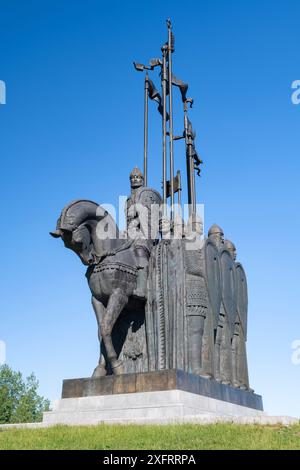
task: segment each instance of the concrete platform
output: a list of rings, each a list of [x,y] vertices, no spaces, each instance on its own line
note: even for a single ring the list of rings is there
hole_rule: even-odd
[[[220,400],[203,396],[180,390],[167,390],[169,391],[146,392],[74,398],[66,398],[59,400],[54,404],[53,411],[44,414],[44,424],[94,424],[114,422],[135,422],[136,420],[144,422],[153,421],[159,423],[163,421],[171,422],[192,416],[210,418],[218,415],[227,417],[240,416],[238,417],[250,416],[255,417],[260,416],[264,413],[261,411]]]
[[[1,429],[22,428],[38,428],[51,426],[59,424],[72,425],[125,424],[160,424],[158,425],[191,423],[200,424],[211,424],[219,422],[228,422],[240,424],[290,425],[299,423],[299,419],[283,416],[269,416],[263,412],[262,397],[250,391],[241,390],[206,378],[190,374],[177,370],[165,370],[146,373],[130,374],[97,378],[87,378],[63,380],[62,398],[53,403],[53,411],[44,413],[43,423],[8,425],[0,426]]]
[[[262,397],[250,391],[238,389],[229,385],[222,384],[212,379],[205,378],[197,375],[190,374],[180,370],[163,370],[154,372],[126,374],[118,376],[109,376],[98,378],[86,378],[63,380],[62,398],[76,398],[124,394],[135,394],[143,392],[150,392],[178,390],[189,392],[193,394],[218,400],[262,411],[263,409]]]
[[[159,425],[192,423],[202,425],[223,422],[242,424],[253,424],[272,425],[279,424],[286,425],[299,424],[299,419],[282,416],[269,416],[262,411],[191,393],[179,390],[146,392],[74,398],[66,398],[56,401],[51,412],[44,413],[43,423],[11,425],[0,426],[1,429],[22,428],[43,428],[59,424],[72,425],[78,425],[121,424],[125,425],[129,424],[144,425],[150,424]]]

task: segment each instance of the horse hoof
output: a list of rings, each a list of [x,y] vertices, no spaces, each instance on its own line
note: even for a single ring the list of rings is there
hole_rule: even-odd
[[[107,374],[107,373],[106,369],[102,366],[98,365],[94,370],[92,376],[92,378],[96,378],[106,376]]]
[[[124,373],[124,367],[122,361],[116,361],[116,363],[111,365],[113,366],[112,367],[114,375],[120,375]]]

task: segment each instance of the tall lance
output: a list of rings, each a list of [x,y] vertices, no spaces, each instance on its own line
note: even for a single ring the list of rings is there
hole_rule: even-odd
[[[173,107],[172,84],[172,54],[174,51],[174,36],[172,32],[172,25],[170,19],[167,20],[168,34],[168,71],[169,93],[169,147],[170,169],[170,188],[171,210],[171,222],[173,219],[174,197],[174,160],[173,137]]]
[[[163,100],[166,104],[166,96],[169,95],[169,133],[166,132],[166,120],[163,118],[163,185],[165,197],[164,202],[166,205],[166,200],[169,196],[171,199],[171,221],[174,215],[173,213],[174,197],[175,192],[178,192],[178,197],[181,205],[181,188],[180,171],[174,178],[174,148],[173,144],[174,140],[179,140],[185,136],[177,137],[173,135],[173,100],[172,85],[179,87],[181,93],[182,101],[185,102],[188,85],[175,77],[172,72],[172,54],[174,51],[174,44],[175,40],[172,28],[171,21],[167,19],[168,33],[168,41],[162,48],[163,57],[162,62],[162,92]],[[170,169],[170,180],[167,181],[166,176],[166,135],[169,135],[169,147]],[[168,69],[166,64],[168,60]]]
[[[192,107],[193,103],[193,99],[187,97],[188,84],[185,83],[179,79],[172,75],[172,84],[180,88],[184,111],[184,131],[183,136],[179,136],[173,137],[173,140],[185,139],[186,153],[187,181],[189,211],[189,215],[196,214],[196,198],[195,175],[196,170],[199,177],[200,175],[200,164],[204,162],[199,157],[196,150],[194,141],[196,136],[193,130],[191,122],[187,116],[188,106]]]
[[[184,111],[184,131],[182,136],[173,137],[173,140],[179,140],[183,138],[185,139],[186,155],[187,179],[188,196],[189,212],[189,216],[196,213],[196,198],[195,175],[196,170],[199,177],[200,175],[200,164],[204,162],[199,157],[195,148],[195,134],[193,130],[191,122],[187,116],[188,106],[192,107],[193,103],[193,99],[187,97],[188,84],[185,83],[179,79],[172,75],[172,84],[180,88]]]
[[[155,100],[158,104],[158,110],[162,116],[162,139],[163,207],[163,215],[166,215],[166,201],[169,196],[171,199],[171,221],[174,217],[174,193],[178,191],[179,206],[181,202],[181,188],[180,173],[179,171],[174,179],[174,149],[173,144],[174,140],[185,139],[186,153],[187,176],[189,215],[196,214],[195,170],[200,176],[200,164],[203,163],[199,157],[195,148],[195,134],[193,130],[192,125],[187,115],[188,102],[192,108],[193,100],[186,97],[188,85],[175,77],[172,72],[172,54],[174,51],[174,36],[170,19],[167,20],[168,34],[168,41],[161,47],[162,55],[162,59],[152,59],[149,66],[134,62],[134,66],[137,71],[153,70],[157,66],[161,66],[161,77],[162,97],[159,93],[150,79],[147,71],[145,76],[144,93],[144,180],[147,185],[148,143],[148,99]],[[174,137],[173,132],[173,102],[172,85],[179,86],[184,107],[184,131],[183,135]],[[169,138],[169,157],[170,181],[167,180],[167,135]],[[167,95],[169,95],[169,114],[167,111]],[[169,121],[169,132],[167,132],[167,121]]]
[[[198,155],[196,150],[194,141],[195,139],[195,134],[193,130],[191,122],[187,116],[188,106],[188,102],[192,108],[193,100],[188,98],[184,103],[184,132],[186,151],[187,176],[188,192],[189,216],[196,214],[196,202],[195,179],[195,170],[200,177],[200,166],[203,162]]]
[[[180,89],[181,96],[184,107],[184,130],[183,135],[177,136],[173,136],[173,141],[183,139],[185,139],[186,143],[186,155],[188,148],[189,142],[187,141],[188,129],[188,119],[186,114],[187,112],[187,105],[189,102],[191,107],[193,103],[193,100],[187,97],[188,84],[179,79],[172,74],[172,84]],[[192,208],[192,201],[194,201],[194,208],[195,206],[196,197],[195,194],[195,187],[194,183],[193,174],[194,167],[190,163],[190,159],[187,159],[187,179],[188,195],[188,199],[189,207]],[[181,205],[181,185],[180,172],[177,172],[177,175],[174,179],[174,193],[178,191],[179,205]],[[189,208],[189,212],[193,211]],[[171,186],[168,184],[168,188]]]
[[[163,114],[162,104],[162,100],[160,95],[153,83],[150,79],[148,74],[148,70],[153,70],[156,65],[161,65],[160,60],[158,59],[154,59],[150,61],[150,67],[136,62],[134,62],[134,66],[137,71],[142,71],[146,70],[145,78],[144,83],[144,183],[147,187],[148,165],[148,99],[155,100],[158,104],[158,111]],[[168,114],[165,118],[168,119]]]
[[[147,179],[148,159],[148,105],[149,83],[149,76],[147,71],[145,75],[144,90],[144,185],[147,186]]]
[[[166,44],[162,48],[162,66],[161,75],[162,97],[163,104],[162,127],[162,178],[163,200],[163,216],[166,216],[167,192],[167,145],[166,141],[167,131],[166,125],[167,121],[167,102],[166,98],[167,92],[167,54],[168,48]]]

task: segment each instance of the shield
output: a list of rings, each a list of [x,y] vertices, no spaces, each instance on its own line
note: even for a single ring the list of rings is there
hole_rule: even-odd
[[[142,187],[137,190],[135,198],[135,202],[141,204],[146,205],[150,205],[154,204],[161,205],[162,201],[162,199],[158,191],[148,187]]]
[[[236,274],[235,263],[227,249],[223,249],[220,254],[221,271],[222,283],[222,300],[223,304],[229,323],[231,334],[233,337],[234,332],[236,316],[237,312],[237,303],[236,280]]]
[[[222,297],[221,282],[221,274],[219,256],[218,250],[214,244],[208,239],[204,243],[205,262],[205,266],[207,286],[208,291],[209,303],[212,311],[213,317],[214,328],[218,328],[217,327],[220,311]]]
[[[143,233],[145,234],[147,238],[156,239],[158,234],[159,228],[160,212],[160,208],[162,201],[160,194],[155,190],[151,188],[147,187],[142,187],[137,190],[135,197],[135,208],[138,214]]]
[[[245,272],[242,265],[240,263],[236,263],[237,298],[237,309],[239,317],[242,327],[244,334],[246,340],[247,338],[247,325],[248,303],[248,299],[247,282]]]

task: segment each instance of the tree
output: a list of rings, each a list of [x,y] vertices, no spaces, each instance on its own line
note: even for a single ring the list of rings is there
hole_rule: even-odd
[[[41,396],[39,396],[37,392],[39,384],[33,372],[27,379],[23,379],[22,374],[14,371],[7,365],[2,365],[0,368],[0,424],[14,423],[37,422],[42,420],[42,415],[44,411],[49,411],[50,401]]]

